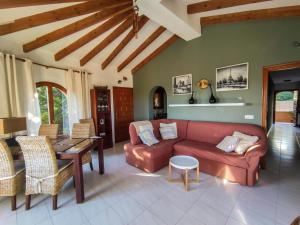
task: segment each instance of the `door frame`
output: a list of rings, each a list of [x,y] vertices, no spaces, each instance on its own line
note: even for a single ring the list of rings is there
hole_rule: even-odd
[[[268,66],[263,67],[263,74],[262,97],[262,109],[261,113],[262,117],[262,123],[261,121],[262,126],[266,131],[267,127],[267,122],[268,102],[268,90],[269,76],[270,72],[286,70],[291,69],[300,68],[300,61],[293,61],[295,62],[291,62],[280,64]]]

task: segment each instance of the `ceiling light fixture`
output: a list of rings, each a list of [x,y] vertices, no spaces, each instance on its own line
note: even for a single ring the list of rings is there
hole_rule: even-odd
[[[137,4],[137,0],[133,0],[133,12],[134,10],[133,19],[133,31],[135,35],[136,40],[138,37],[138,31],[139,29],[138,24],[139,8]]]

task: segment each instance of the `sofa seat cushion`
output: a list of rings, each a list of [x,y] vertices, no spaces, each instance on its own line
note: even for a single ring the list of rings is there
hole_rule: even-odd
[[[186,140],[184,140],[179,142],[174,145],[175,155],[187,155],[195,157],[199,159],[209,159],[207,160],[215,161],[229,165],[244,168],[248,168],[248,164],[244,156],[239,155],[235,153],[227,153],[220,150],[213,144],[209,143]],[[200,160],[200,164],[201,164],[201,160]]]
[[[149,159],[153,159],[161,157],[165,155],[171,156],[173,153],[173,148],[174,144],[180,141],[182,141],[183,140],[178,138],[176,139],[168,140],[164,140],[160,139],[160,142],[157,144],[151,146],[143,145],[145,144],[131,145],[126,147],[128,148],[125,148],[125,151],[130,152],[136,156],[138,158]]]

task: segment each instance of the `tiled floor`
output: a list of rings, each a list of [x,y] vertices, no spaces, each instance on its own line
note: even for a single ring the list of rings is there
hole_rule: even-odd
[[[126,164],[121,143],[113,149],[105,152],[105,162],[106,172],[104,176],[100,176],[95,172],[90,172],[89,167],[85,166],[86,199],[85,203],[79,205],[75,204],[75,193],[70,181],[59,196],[59,208],[56,212],[51,210],[51,198],[44,196],[37,196],[33,199],[32,210],[24,211],[24,199],[22,195],[18,196],[19,209],[15,212],[10,212],[10,199],[0,198],[0,225],[7,225],[13,224],[24,225],[126,225],[231,225],[288,225],[292,219],[300,214],[300,157],[298,145],[296,138],[298,132],[300,142],[300,130],[284,124],[280,124],[271,132],[269,140],[270,148],[268,159],[267,170],[262,171],[260,181],[257,186],[249,188],[227,182],[205,174],[201,174],[201,183],[192,185],[190,192],[185,192],[181,184],[171,184],[166,181],[167,167],[154,174],[147,174]]]

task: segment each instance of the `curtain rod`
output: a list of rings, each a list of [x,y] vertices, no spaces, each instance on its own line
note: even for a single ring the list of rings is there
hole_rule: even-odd
[[[48,68],[58,69],[60,70],[69,71],[67,70],[69,69],[60,67],[52,66],[51,66],[35,62],[32,62],[33,64],[41,66]],[[21,61],[25,62],[25,59],[17,57],[15,57],[15,59]],[[80,70],[76,70],[72,69],[74,72],[78,72],[78,73],[82,72]],[[88,72],[88,75],[90,75],[93,73]],[[12,58],[11,54],[10,57],[11,58]]]

